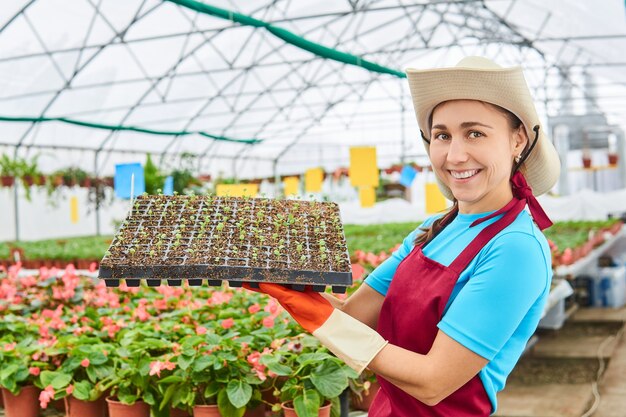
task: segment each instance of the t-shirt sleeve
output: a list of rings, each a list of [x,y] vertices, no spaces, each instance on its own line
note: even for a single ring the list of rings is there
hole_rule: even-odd
[[[493,359],[512,335],[537,299],[543,294],[550,282],[551,274],[544,250],[535,236],[520,232],[510,232],[498,237],[477,256],[485,257],[477,261],[475,270],[465,285],[459,292],[438,326],[447,335],[474,352],[488,360]]]
[[[383,262],[365,279],[365,283],[367,284],[382,295],[385,296],[398,266],[405,257],[410,253],[413,248],[413,243],[417,235],[421,233],[421,228],[428,227],[431,225],[435,218],[431,217],[409,234],[403,241],[399,248],[392,253],[390,257]]]

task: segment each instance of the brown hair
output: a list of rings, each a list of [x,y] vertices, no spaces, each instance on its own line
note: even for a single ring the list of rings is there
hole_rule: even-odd
[[[432,223],[430,227],[420,228],[422,233],[418,235],[414,241],[415,246],[422,244],[426,245],[429,242],[441,232],[458,214],[458,201],[454,198],[452,207],[443,215]],[[482,102],[485,104],[495,109],[505,116],[512,131],[519,129],[523,124],[522,122],[515,114],[504,108],[488,102]],[[428,120],[429,124],[429,133],[432,127],[432,122],[433,114],[436,108],[446,102],[444,101],[433,108]]]

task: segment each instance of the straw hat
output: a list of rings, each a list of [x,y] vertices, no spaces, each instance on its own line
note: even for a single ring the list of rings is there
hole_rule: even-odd
[[[504,68],[483,57],[470,56],[463,59],[455,67],[423,70],[407,69],[407,75],[418,123],[423,135],[426,150],[430,157],[430,140],[429,119],[433,110],[439,103],[450,100],[461,99],[477,100],[497,105],[514,113],[523,123],[529,138],[529,145],[532,145],[536,135],[533,129],[538,126],[539,132],[536,144],[522,164],[520,169],[533,191],[533,195],[540,195],[550,190],[559,178],[560,168],[560,161],[556,150],[541,126],[531,95],[520,67]],[[452,191],[437,177],[439,187],[446,198],[453,200]]]

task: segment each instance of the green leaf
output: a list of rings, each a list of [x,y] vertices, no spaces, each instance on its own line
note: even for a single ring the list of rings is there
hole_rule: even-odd
[[[331,413],[330,417],[341,417],[341,406],[340,402],[339,397],[335,397],[330,400],[331,402]]]
[[[90,393],[94,386],[87,381],[83,380],[78,382],[74,384],[74,389],[72,395],[76,398],[83,401],[90,401]]]
[[[215,397],[218,393],[220,389],[220,385],[217,382],[213,381],[207,385],[203,394],[205,399],[206,398],[211,398]]]
[[[313,390],[305,390],[302,395],[296,397],[293,402],[296,413],[299,417],[318,417],[319,410],[320,406],[320,398],[317,392]]]
[[[72,379],[72,375],[60,372],[46,371],[41,372],[41,381],[44,388],[50,385],[56,390],[59,390],[67,387]]]
[[[215,357],[213,356],[203,355],[194,362],[193,370],[194,372],[198,372],[202,371],[215,363]]]
[[[107,362],[108,360],[107,356],[106,356],[101,352],[93,352],[88,355],[89,362],[90,360],[90,365],[101,365]]]
[[[166,390],[163,396],[163,398],[160,404],[159,409],[161,410],[165,408],[170,402],[171,399],[178,387],[177,385],[173,384],[166,389]]]
[[[252,387],[248,384],[241,381],[231,380],[228,384],[226,389],[228,398],[235,408],[239,408],[244,407],[249,401],[252,395]]]
[[[218,408],[222,417],[242,417],[245,412],[245,407],[237,408],[233,406],[230,401],[227,393],[225,389],[222,389],[218,395]]]
[[[79,367],[82,360],[81,358],[75,357],[74,356],[66,359],[63,363],[61,368],[64,370],[71,371]]]
[[[327,398],[331,398],[339,396],[348,386],[348,379],[339,365],[331,362],[325,362],[316,368],[316,371],[311,373],[310,380],[321,395]]]
[[[269,370],[277,374],[277,375],[284,376],[291,375],[292,371],[290,367],[279,363],[276,361],[272,361],[274,362],[269,362],[266,364]]]
[[[146,403],[152,406],[155,405],[156,405],[156,400],[152,392],[148,391],[143,393],[142,400]]]
[[[331,357],[328,353],[322,352],[316,352],[312,353],[302,354],[298,356],[297,361],[299,363],[302,365],[320,363]]]
[[[178,357],[177,362],[180,369],[185,370],[189,367],[194,360],[194,356],[188,356],[182,355]]]
[[[168,384],[172,383],[181,382],[184,380],[182,377],[175,375],[170,375],[157,381],[158,384]]]

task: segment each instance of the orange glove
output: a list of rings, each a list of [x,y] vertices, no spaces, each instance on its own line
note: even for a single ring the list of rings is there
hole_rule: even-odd
[[[276,299],[302,327],[316,337],[324,345],[358,373],[362,372],[371,361],[387,343],[377,332],[361,322],[340,310],[336,309],[322,296],[318,292],[308,291],[301,292],[289,289],[281,285],[275,284],[259,283],[259,289],[251,288],[249,284],[243,284],[244,288],[269,295]]]

